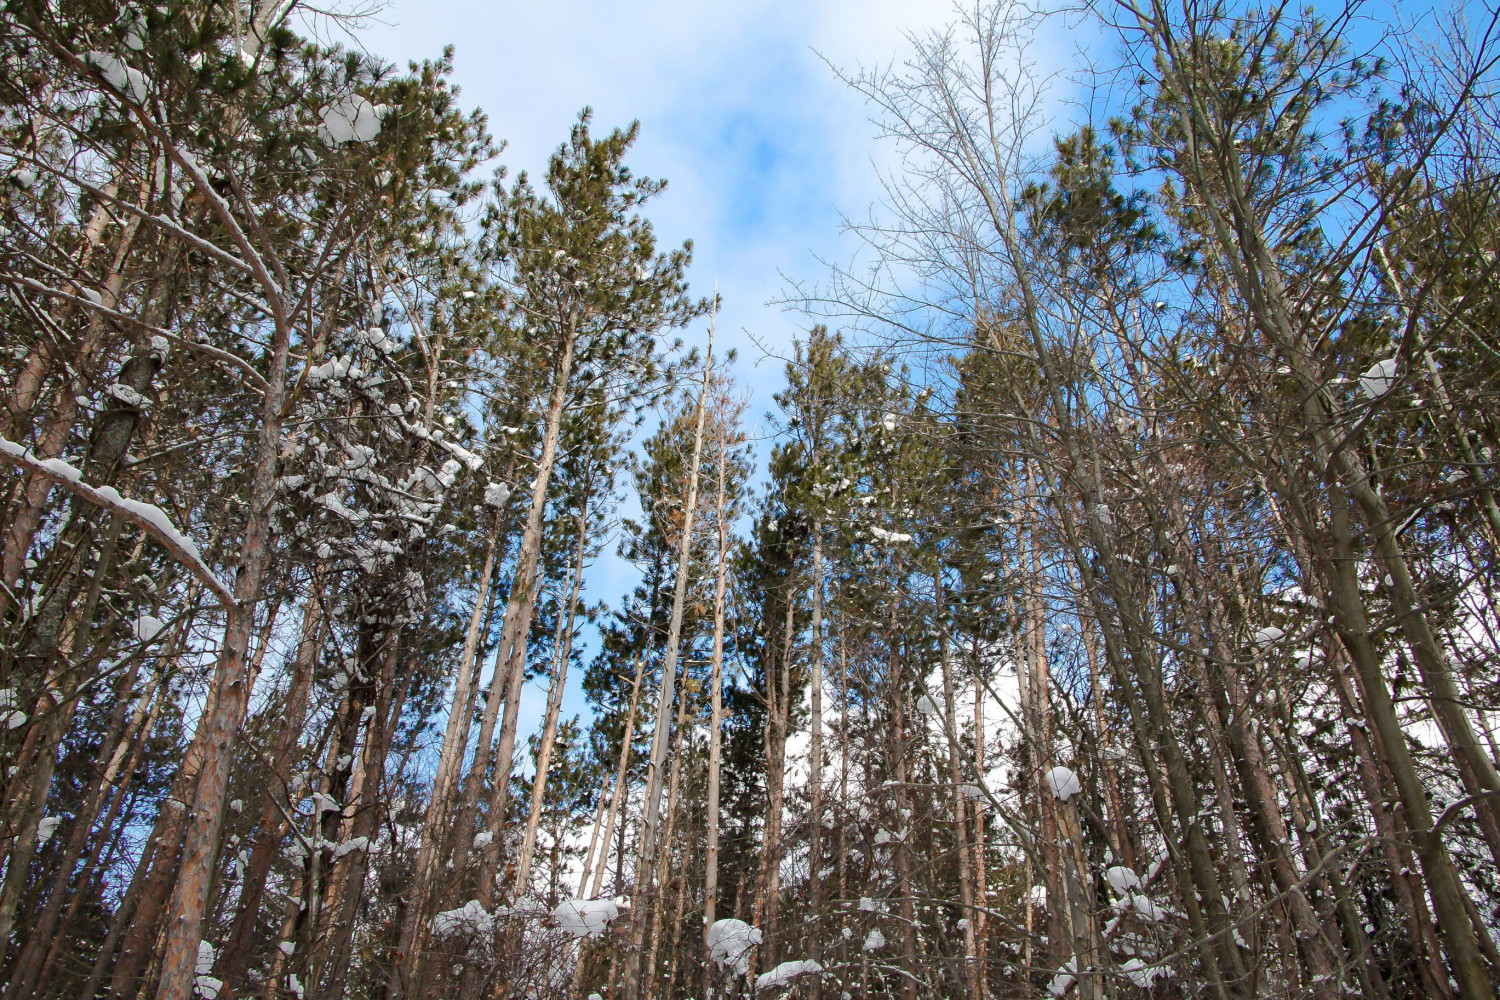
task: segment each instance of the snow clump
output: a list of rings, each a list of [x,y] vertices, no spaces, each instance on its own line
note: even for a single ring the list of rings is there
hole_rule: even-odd
[[[1265,649],[1280,641],[1286,635],[1282,629],[1273,625],[1258,629],[1253,636],[1254,641],[1259,648]]]
[[[560,903],[552,912],[553,923],[560,929],[576,939],[599,937],[619,915],[620,907],[612,900],[590,900],[568,899]]]
[[[148,94],[148,86],[145,76],[139,71],[128,66],[118,57],[109,53],[97,51],[90,51],[84,56],[84,61],[98,70],[110,86],[120,93],[129,95],[138,103],[144,102]]]
[[[484,503],[490,507],[503,508],[512,493],[509,486],[501,481],[486,486],[483,497]]]
[[[1048,771],[1045,777],[1047,785],[1053,794],[1058,800],[1066,802],[1074,795],[1079,794],[1082,790],[1081,784],[1076,774],[1068,768],[1059,766]]]
[[[743,921],[735,918],[718,919],[708,930],[707,941],[710,958],[721,967],[729,967],[739,976],[749,975],[749,958],[751,949],[762,941],[762,931]]]
[[[149,642],[156,638],[163,630],[165,626],[161,620],[149,614],[140,614],[130,625],[130,629],[133,635],[141,642]]]
[[[1110,886],[1118,895],[1125,896],[1131,889],[1138,889],[1142,887],[1142,883],[1138,874],[1132,868],[1121,866],[1115,866],[1108,869],[1106,873],[1106,878]]]
[[[210,942],[200,941],[197,954],[195,969],[195,985],[197,992],[208,1000],[215,1000],[223,986],[222,981],[211,976],[216,956],[215,948]]]
[[[1049,993],[1056,997],[1062,997],[1071,985],[1076,981],[1077,963],[1076,956],[1060,967],[1057,973],[1047,987]]]
[[[0,689],[0,725],[7,729],[15,729],[27,722],[27,715],[23,712],[16,708],[16,692],[14,688]]]
[[[1136,985],[1142,988],[1150,988],[1158,978],[1164,978],[1172,975],[1172,970],[1164,966],[1148,966],[1138,958],[1130,958],[1119,967]]]
[[[1395,380],[1397,363],[1395,358],[1388,358],[1373,365],[1359,377],[1361,392],[1366,399],[1375,400],[1381,398],[1391,390]]]
[[[373,141],[381,130],[381,121],[376,107],[360,95],[352,94],[326,107],[322,113],[319,134],[329,145],[353,141],[364,143]]]
[[[494,917],[476,900],[471,900],[462,907],[439,913],[432,918],[431,927],[434,934],[441,937],[463,932],[492,932],[494,927]]]
[[[756,991],[775,988],[786,985],[793,979],[800,975],[818,973],[822,971],[822,966],[814,960],[798,960],[781,963],[756,979]]]

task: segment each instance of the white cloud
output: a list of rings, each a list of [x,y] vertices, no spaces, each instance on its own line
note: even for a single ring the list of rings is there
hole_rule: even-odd
[[[746,328],[773,345],[786,343],[801,321],[764,304],[782,288],[778,271],[815,278],[819,269],[810,251],[836,252],[839,211],[858,215],[879,196],[868,111],[823,62],[818,53],[845,68],[889,62],[903,49],[902,32],[942,25],[953,11],[947,0],[804,3],[770,0],[713,5],[654,0],[626,5],[583,0],[536,4],[393,0],[360,39],[371,52],[399,61],[435,56],[449,42],[456,46],[456,75],[462,102],[488,111],[492,132],[510,144],[501,160],[515,169],[539,170],[583,106],[592,106],[598,129],[642,120],[642,135],[631,162],[638,172],[669,179],[669,190],[650,212],[666,240],[695,240],[694,287],[706,295],[717,279],[726,304],[719,328],[749,362],[759,354],[739,332]],[[748,377],[779,380],[779,364]]]

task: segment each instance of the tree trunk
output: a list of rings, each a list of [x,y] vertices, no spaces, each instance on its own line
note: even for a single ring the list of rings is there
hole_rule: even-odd
[[[711,374],[714,324],[711,320],[700,389],[696,405],[694,441],[684,506],[673,602],[664,652],[662,682],[660,690],[647,779],[637,877],[650,878],[655,866],[656,836],[662,788],[661,778],[670,732],[670,715],[675,699],[676,673],[680,649],[682,622],[692,564],[693,533],[698,497],[698,482],[701,462],[708,386]],[[631,920],[634,945],[626,955],[621,993],[626,1000],[639,1000],[640,950],[647,927],[647,914],[654,896],[650,884],[637,887],[638,907],[632,910]]]
[[[727,430],[721,422],[718,431],[717,481],[715,502],[716,564],[712,651],[711,655],[709,745],[705,814],[704,941],[706,949],[708,931],[717,918],[719,843],[720,775],[722,759],[723,673],[725,615],[729,546],[729,527],[726,521],[727,495]],[[711,962],[704,964],[703,994],[706,998],[710,993],[712,973]]]
[[[559,606],[559,621],[551,683],[543,729],[537,751],[536,767],[526,825],[511,898],[520,899],[526,894],[546,791],[547,780],[572,648],[576,610],[583,581],[588,537],[588,499],[586,495],[581,501],[577,528],[578,538],[572,570],[571,587],[564,605]]]
[[[598,867],[593,879],[593,884],[586,898],[597,898],[600,894],[607,867],[608,851],[625,796],[628,766],[640,691],[646,662],[650,653],[649,636],[646,645],[637,657],[616,775],[603,837]],[[617,862],[617,883],[621,873],[621,864]],[[620,827],[623,838],[624,823]],[[622,838],[621,856],[623,857],[623,842]]]
[[[282,719],[272,751],[269,783],[262,793],[253,847],[243,875],[237,912],[217,959],[215,976],[236,990],[243,980],[267,879],[288,825],[276,801],[277,785],[285,789],[302,735],[318,655],[327,628],[323,612],[323,586],[321,573],[315,571],[309,583],[299,641],[283,706]]]
[[[470,828],[480,786],[486,779],[490,745],[503,690],[505,709],[489,798],[489,813],[486,826],[491,841],[479,851],[477,898],[485,908],[492,904],[506,812],[526,660],[526,650],[534,610],[545,515],[574,357],[576,332],[571,325],[555,365],[544,435],[525,528],[518,552],[517,563],[506,608],[491,686],[479,732],[479,740],[459,827],[464,832]],[[466,988],[464,1000],[472,1000],[472,991]]]
[[[823,767],[823,568],[822,525],[820,521],[813,524],[811,603],[812,650],[810,659],[811,665],[809,778],[810,788],[809,881],[810,935],[807,943],[809,959],[821,963],[824,909],[824,897],[822,873]],[[815,977],[810,987],[811,1000],[822,1000],[821,978]]]
[[[204,732],[203,759],[197,774],[173,903],[157,1000],[188,1000],[192,992],[210,879],[214,870],[230,766],[249,694],[246,654],[264,578],[274,554],[270,530],[286,390],[286,374],[291,332],[285,322],[278,322],[272,345],[249,499],[249,514],[240,550],[240,567],[236,575],[233,606],[227,609],[223,642],[213,678],[211,694],[199,727]]]
[[[407,993],[421,981],[421,966],[425,956],[431,895],[445,854],[442,846],[450,842],[450,821],[459,773],[466,755],[476,670],[500,546],[501,516],[495,511],[491,519],[477,591],[460,660],[437,769],[423,825],[415,872],[406,904],[396,955],[386,993],[390,999]]]
[[[936,623],[939,633],[939,658],[943,688],[944,710],[943,717],[951,801],[951,818],[955,834],[960,902],[964,921],[963,932],[964,953],[963,974],[969,1000],[982,1000],[976,942],[976,909],[969,846],[963,778],[947,622],[944,612],[942,569],[940,565],[933,575]],[[976,736],[982,743],[982,729],[977,729]]]

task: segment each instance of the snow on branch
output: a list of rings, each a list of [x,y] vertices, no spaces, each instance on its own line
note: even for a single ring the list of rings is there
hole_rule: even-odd
[[[227,609],[236,604],[231,590],[204,561],[194,543],[179,531],[164,512],[154,505],[124,497],[111,486],[91,486],[83,482],[79,470],[61,459],[40,459],[17,443],[0,437],[0,461],[25,469],[44,477],[85,500],[138,526],[158,542],[215,594]]]

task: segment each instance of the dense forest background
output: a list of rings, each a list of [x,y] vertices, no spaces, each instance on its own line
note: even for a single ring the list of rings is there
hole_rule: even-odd
[[[611,129],[584,111],[541,173],[507,175],[488,118],[455,100],[450,55],[406,67],[300,36],[297,2],[9,0],[0,9],[0,961],[4,998],[314,998],[1069,997],[1494,998],[1500,977],[1500,529],[1496,453],[1500,446],[1500,12],[1472,4],[1448,10],[1104,0],[1043,16],[1003,2],[958,6],[948,30],[912,37],[906,61],[847,78],[899,155],[851,264],[785,293],[805,323],[774,399],[750,399],[716,336],[718,300],[686,285],[692,246],[662,246],[649,218],[663,184],[628,167],[637,125]],[[1041,32],[1079,31],[1108,44],[1066,71],[1088,81],[1090,101],[1061,106],[1029,53]],[[588,601],[590,570],[617,558],[640,571],[631,591]],[[521,717],[529,682],[548,691],[540,718]],[[590,711],[566,717],[570,677]]]

